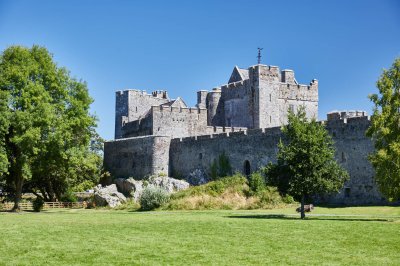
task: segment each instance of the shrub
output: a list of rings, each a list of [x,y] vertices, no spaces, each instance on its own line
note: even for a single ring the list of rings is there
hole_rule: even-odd
[[[210,175],[212,179],[212,180],[216,180],[218,176],[218,165],[216,160],[214,158],[214,160],[210,167]]]
[[[86,191],[90,189],[93,189],[96,185],[93,181],[89,180],[86,180],[81,183],[77,185],[72,188],[72,191],[77,192],[82,192]]]
[[[232,170],[232,169],[228,156],[224,153],[223,153],[219,155],[218,160],[214,159],[210,167],[210,175],[212,179],[212,180],[216,180],[222,177],[225,177],[231,174]]]
[[[147,211],[156,209],[157,208],[165,204],[169,201],[169,196],[168,192],[163,189],[154,187],[147,186],[144,190],[141,195],[140,200],[141,210]]]
[[[140,207],[139,203],[135,202],[136,201],[132,198],[128,198],[126,202],[114,208],[114,210],[122,210],[131,211],[135,211],[139,209],[140,209]]]
[[[224,153],[222,153],[219,157],[219,175],[220,177],[224,177],[230,175],[232,171],[232,166],[231,168],[230,162],[228,156]]]
[[[43,198],[39,197],[38,197],[33,201],[32,205],[33,203],[33,209],[35,212],[39,212],[43,209],[44,205],[44,201]]]
[[[287,204],[291,204],[296,203],[296,202],[293,197],[289,195],[284,195],[286,196],[282,196],[282,201]]]
[[[251,194],[253,194],[253,195],[262,191],[266,188],[265,180],[261,173],[259,172],[255,172],[251,174],[249,178],[249,186]]]
[[[76,202],[78,201],[76,195],[70,190],[69,190],[65,192],[60,199],[61,202]]]

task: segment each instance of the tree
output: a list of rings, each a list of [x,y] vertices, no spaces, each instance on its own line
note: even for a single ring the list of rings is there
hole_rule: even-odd
[[[381,192],[390,200],[396,200],[400,199],[400,58],[397,58],[389,70],[384,70],[380,78],[377,82],[377,86],[380,95],[374,93],[368,97],[375,105],[373,113],[371,117],[371,125],[367,131],[367,136],[372,137],[375,144],[375,151],[369,157],[369,159],[375,169],[375,179]]]
[[[266,170],[267,180],[270,185],[278,186],[279,191],[292,196],[297,200],[301,201],[301,218],[305,219],[304,208],[305,200],[314,195],[324,193],[338,191],[342,188],[344,183],[348,178],[347,172],[339,166],[334,157],[335,151],[334,144],[332,139],[322,124],[318,123],[315,119],[307,120],[304,108],[300,108],[296,115],[289,110],[288,120],[288,124],[282,128],[283,138],[278,145],[277,163],[267,165]]]
[[[89,150],[90,139],[95,125],[95,118],[89,114],[89,107],[93,100],[89,96],[86,84],[70,77],[67,69],[58,67],[49,53],[45,48],[37,46],[30,48],[18,46],[12,46],[3,51],[0,57],[0,123],[0,172],[1,176],[12,189],[14,196],[14,210],[18,210],[24,184],[28,184],[34,189],[38,189],[42,192],[42,196],[52,199],[60,197],[60,193],[66,189],[70,173],[77,165],[73,158],[83,158],[81,154]]]

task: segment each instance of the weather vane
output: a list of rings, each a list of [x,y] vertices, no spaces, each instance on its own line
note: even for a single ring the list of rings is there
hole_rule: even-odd
[[[258,50],[258,57],[257,55],[258,60],[258,64],[261,64],[261,50],[263,50],[263,48],[257,48]]]

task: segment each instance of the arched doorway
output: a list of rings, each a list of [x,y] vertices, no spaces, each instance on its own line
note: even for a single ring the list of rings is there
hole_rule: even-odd
[[[249,176],[251,171],[250,163],[247,159],[244,163],[244,174],[247,176]]]

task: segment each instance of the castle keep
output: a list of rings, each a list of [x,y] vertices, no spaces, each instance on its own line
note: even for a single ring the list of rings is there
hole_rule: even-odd
[[[134,90],[117,91],[116,96],[115,141],[105,142],[104,159],[105,167],[116,177],[128,177],[141,178],[154,174],[162,174],[189,180],[192,184],[208,178],[213,161],[223,154],[227,155],[233,170],[248,174],[264,166],[269,162],[276,160],[277,145],[281,136],[280,127],[286,123],[288,110],[296,111],[300,106],[304,106],[308,118],[318,118],[318,81],[314,79],[307,85],[300,84],[296,81],[293,70],[281,70],[277,67],[258,64],[247,69],[234,68],[227,84],[209,90],[201,90],[197,92],[197,105],[189,108],[182,98],[170,99],[166,91],[156,91],[149,94],[144,91]],[[351,177],[341,192],[335,195],[326,196],[325,200],[331,203],[344,204],[377,204],[385,202],[373,181],[374,170],[367,159],[368,154],[373,151],[373,143],[364,134],[370,123],[367,113],[360,111],[334,112],[328,114],[327,121],[322,121],[334,139],[337,151],[336,158],[349,173]]]

